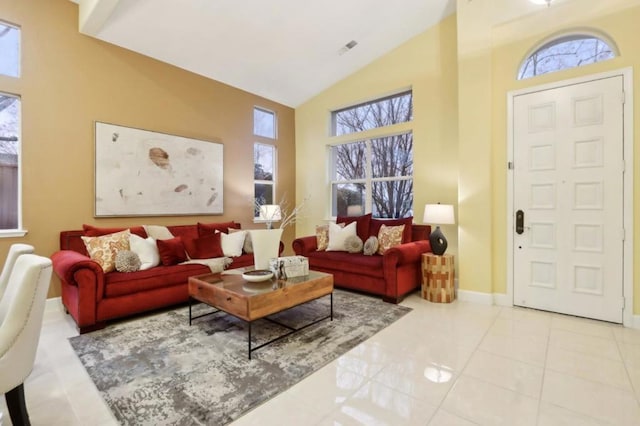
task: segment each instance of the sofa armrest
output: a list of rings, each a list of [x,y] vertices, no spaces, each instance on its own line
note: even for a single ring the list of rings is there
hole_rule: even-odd
[[[94,302],[101,299],[104,293],[104,272],[101,266],[90,258],[75,251],[71,250],[60,250],[51,256],[54,271],[62,281],[68,285],[79,287],[81,292],[88,290],[92,293],[96,292]]]
[[[423,252],[424,253],[431,252],[430,242],[427,240],[421,240],[402,244],[388,249],[385,252],[383,256],[383,262],[385,270],[388,266],[395,267],[395,265],[400,265],[410,263],[421,262]]]
[[[298,255],[307,257],[308,253],[313,252],[317,250],[317,241],[316,236],[309,236],[297,238],[293,241],[292,245],[294,252]]]

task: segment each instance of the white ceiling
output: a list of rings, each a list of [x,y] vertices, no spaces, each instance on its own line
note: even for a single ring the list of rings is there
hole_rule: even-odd
[[[71,0],[80,4],[79,30],[97,38],[292,107],[298,106],[337,82],[434,25],[455,11],[456,0],[144,0]],[[341,47],[353,40],[359,43],[351,50],[340,55]]]

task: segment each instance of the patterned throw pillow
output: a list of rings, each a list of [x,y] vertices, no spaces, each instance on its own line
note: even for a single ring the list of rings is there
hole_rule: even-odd
[[[105,273],[111,272],[115,270],[115,260],[117,252],[124,250],[130,250],[129,240],[130,236],[130,230],[126,230],[98,237],[89,237],[83,236],[81,237],[92,260],[96,261],[102,268]]]
[[[325,251],[328,246],[329,238],[329,224],[323,225],[317,225],[315,230],[316,234],[317,246],[317,251]]]
[[[371,236],[364,242],[363,249],[363,254],[369,256],[374,254],[377,253],[378,247],[379,245],[378,240],[376,236]]]
[[[352,253],[358,253],[362,252],[363,247],[363,243],[361,239],[356,235],[352,235],[352,236],[347,237],[345,241],[345,245],[347,252]]]
[[[128,250],[122,250],[117,252],[115,260],[115,267],[116,271],[121,272],[134,272],[139,270],[141,265],[141,261],[139,257],[135,252]]]
[[[378,235],[378,241],[379,245],[378,250],[378,254],[384,254],[384,252],[390,248],[402,244],[402,238],[405,225],[392,226],[388,226],[383,224],[380,228]]]

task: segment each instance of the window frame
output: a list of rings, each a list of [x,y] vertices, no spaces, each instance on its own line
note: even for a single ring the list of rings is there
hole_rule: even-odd
[[[373,187],[376,182],[392,182],[404,180],[414,180],[414,172],[409,176],[405,175],[401,176],[373,177],[373,152],[372,145],[374,140],[409,134],[413,135],[413,128],[405,130],[392,133],[385,133],[373,135],[365,138],[359,138],[331,144],[327,146],[327,156],[329,159],[328,169],[329,177],[329,202],[330,216],[334,221],[338,215],[338,208],[336,204],[334,207],[334,189],[335,185],[346,184],[364,184],[365,188],[364,201],[364,210],[361,214],[366,214],[373,213]],[[365,174],[363,178],[339,180],[333,179],[336,174],[336,164],[333,149],[338,146],[354,143],[365,143]],[[385,129],[391,126],[384,126],[376,129]],[[412,200],[415,193],[412,189]],[[413,160],[413,147],[412,149],[412,162]]]
[[[16,190],[17,200],[16,199],[17,207],[17,227],[12,229],[0,229],[0,238],[21,237],[27,233],[23,226],[23,175],[22,171],[23,169],[22,158],[23,160],[22,149],[22,97],[18,94],[2,91],[0,92],[4,96],[8,96],[13,97],[19,100],[19,109],[17,127],[18,127],[16,132],[18,137],[17,150],[17,186]]]
[[[16,68],[16,75],[5,74],[0,72],[0,76],[11,78],[17,78],[17,79],[21,78],[22,68],[22,30],[21,26],[14,24],[4,20],[0,19],[0,25],[7,26],[5,27],[10,27],[18,31],[17,49]],[[0,50],[0,54],[2,53]]]
[[[267,108],[262,107],[254,105],[253,110],[253,130],[252,128],[253,135],[258,137],[272,140],[276,140],[278,137],[278,117],[276,112]],[[256,127],[255,112],[258,111],[272,115],[273,119],[273,136],[269,136],[256,133]]]
[[[276,194],[277,184],[276,180],[277,172],[277,147],[273,144],[269,144],[262,142],[254,142],[253,146],[254,152],[254,175],[253,184],[254,192],[253,196],[254,204],[254,214],[253,212],[254,223],[265,223],[269,221],[259,218],[259,212],[256,208],[258,204],[255,189],[256,185],[270,185],[272,194],[272,203],[277,204],[277,198]],[[265,180],[259,180],[255,179],[255,150],[258,145],[268,147],[272,149],[272,174],[273,178],[271,181]]]
[[[533,75],[529,77],[521,77],[522,69],[532,56],[545,49],[567,42],[583,39],[596,39],[606,44],[611,50],[613,57],[603,60],[606,61],[620,56],[620,52],[618,46],[612,38],[602,32],[594,30],[581,28],[553,34],[545,38],[529,49],[519,62],[516,74],[516,80],[521,81],[556,72],[579,68],[583,66],[596,64],[604,61],[596,61],[587,64],[558,69],[541,74]]]

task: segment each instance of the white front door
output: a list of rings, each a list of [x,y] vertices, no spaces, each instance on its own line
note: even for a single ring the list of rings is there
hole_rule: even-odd
[[[513,272],[514,304],[527,307],[620,323],[623,318],[623,242],[624,238],[623,181],[624,172],[623,143],[623,76],[615,76],[516,96],[513,100],[513,208],[515,230],[513,234]]]

